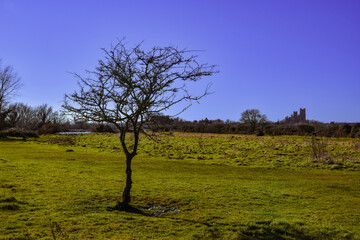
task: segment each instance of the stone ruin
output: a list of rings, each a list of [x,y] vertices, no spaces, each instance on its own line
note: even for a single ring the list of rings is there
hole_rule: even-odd
[[[284,122],[290,124],[305,123],[306,121],[306,109],[304,108],[300,108],[300,113],[299,115],[297,111],[294,111],[292,115],[289,117],[285,117]]]

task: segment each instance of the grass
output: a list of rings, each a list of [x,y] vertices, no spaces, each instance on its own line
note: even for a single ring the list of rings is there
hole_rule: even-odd
[[[119,212],[111,209],[120,198],[125,178],[124,159],[115,134],[94,134],[75,137],[55,136],[51,135],[28,141],[14,140],[0,141],[0,239],[360,239],[360,176],[359,172],[360,164],[359,139],[327,139],[328,160],[320,162],[311,157],[311,138],[301,137],[261,137],[236,135],[192,134],[179,134],[159,136],[157,144],[143,137],[139,148],[140,152],[133,162],[133,204],[147,214]]]

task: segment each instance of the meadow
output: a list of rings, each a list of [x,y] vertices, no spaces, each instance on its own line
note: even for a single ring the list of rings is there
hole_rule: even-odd
[[[133,175],[132,204],[141,211],[134,213],[117,211],[112,208],[121,197],[125,178],[125,164],[117,134],[94,134],[74,136],[47,135],[31,139],[12,138],[0,140],[0,239],[360,239],[360,140],[347,138],[314,139],[310,137],[288,136],[270,137],[264,136],[172,133],[155,135],[152,140],[141,135],[139,154],[133,159]],[[314,156],[314,145],[324,150],[319,158]]]

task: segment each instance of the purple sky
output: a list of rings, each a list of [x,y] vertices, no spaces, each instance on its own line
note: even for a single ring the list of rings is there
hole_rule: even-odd
[[[144,40],[144,47],[174,45],[179,47],[206,51],[198,53],[200,61],[219,65],[220,73],[211,78],[204,78],[203,86],[211,80],[213,94],[202,100],[200,104],[196,104],[179,116],[187,120],[199,120],[205,118],[239,120],[242,111],[251,108],[257,108],[272,121],[280,120],[300,108],[306,107],[308,119],[326,122],[360,122],[360,0],[305,0],[301,1],[279,0],[183,0],[179,1],[159,0],[65,0],[59,1],[37,0],[0,0],[0,55],[3,65],[12,65],[21,78],[23,85],[16,100],[34,106],[47,103],[56,109],[60,109],[64,93],[72,93],[76,88],[76,79],[68,72],[84,73],[85,69],[92,70],[103,55],[100,49],[124,37],[130,46]]]

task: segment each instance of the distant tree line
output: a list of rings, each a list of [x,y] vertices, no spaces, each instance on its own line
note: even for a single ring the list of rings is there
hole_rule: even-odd
[[[8,114],[3,120],[2,128],[15,128],[34,131],[40,131],[47,125],[51,123],[54,124],[59,124],[63,123],[62,117],[58,112],[54,112],[51,107],[46,104],[36,107],[32,107],[22,103],[16,103],[8,106]]]
[[[85,122],[86,121],[79,121],[67,118],[65,115],[60,112],[56,111],[51,107],[46,104],[34,107],[27,105],[23,103],[8,104],[6,114],[3,114],[0,124],[0,130],[12,129],[16,129],[26,131],[31,131],[35,132],[39,134],[50,134],[57,133],[62,131],[81,130],[90,130],[94,129],[97,124]]]
[[[266,116],[262,116],[256,123],[244,120],[243,118],[238,122],[228,120],[224,121],[219,119],[213,120],[205,119],[198,121],[188,121],[177,118],[172,118],[168,116],[157,116],[157,124],[149,125],[148,127],[150,131],[180,132],[212,133],[231,134],[254,134],[260,136],[267,135],[271,136],[288,135],[311,136],[311,135],[329,137],[343,137],[360,138],[360,123],[323,123],[316,121],[307,121],[307,123],[297,124],[288,124],[283,121],[274,122],[266,121],[265,122]]]
[[[268,121],[266,116],[260,113],[259,109],[248,109],[241,113],[240,118],[238,122],[228,120],[224,121],[219,119],[213,120],[205,119],[197,121],[188,121],[181,119],[159,114],[155,114],[149,116],[149,120],[143,128],[148,131],[179,132],[213,133],[234,134],[254,134],[259,136],[268,135],[272,136],[279,135],[312,135],[330,137],[343,137],[360,138],[360,123],[323,123],[315,121],[306,121],[306,123],[296,124],[290,124],[285,121],[272,122]],[[21,86],[20,79],[11,66],[2,66],[0,60],[0,131],[8,129],[26,131],[31,131],[37,134],[50,134],[62,131],[76,131],[115,132],[116,128],[110,124],[106,123],[98,123],[75,119],[70,119],[60,112],[54,111],[52,107],[45,104],[39,106],[33,107],[23,103],[11,103],[12,99]]]
[[[297,124],[288,124],[283,121],[271,122],[266,120],[266,116],[260,114],[260,117],[256,120],[245,119],[243,115],[238,122],[228,120],[224,121],[220,119],[210,120],[206,118],[201,120],[187,121],[177,117],[173,118],[169,116],[162,115],[152,116],[153,121],[149,122],[145,127],[146,131],[159,132],[180,132],[203,133],[234,134],[253,134],[258,136],[269,135],[267,136],[290,135],[309,136],[311,135],[329,137],[341,137],[360,138],[360,123],[324,123],[316,121],[307,121],[307,123]],[[24,131],[32,131],[38,134],[52,134],[64,131],[80,131],[103,132],[116,132],[116,128],[110,124],[89,122],[75,119],[70,119],[46,104],[34,107],[21,103],[8,104],[6,117],[1,121],[0,130],[12,129],[16,129]]]
[[[11,66],[3,66],[0,58],[0,132],[5,130],[8,132],[0,134],[0,137],[5,135],[20,136],[35,136],[38,134],[48,134],[77,129],[95,129],[96,124],[81,121],[74,119],[70,119],[60,112],[54,111],[52,107],[45,104],[39,106],[33,107],[23,103],[12,103],[12,100],[17,93],[21,86],[20,78]]]

